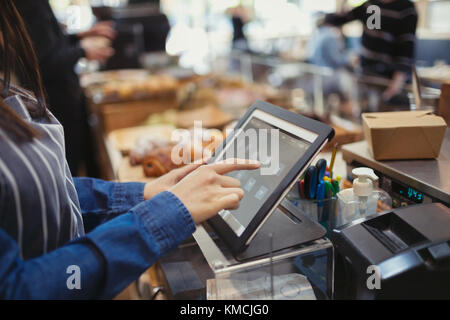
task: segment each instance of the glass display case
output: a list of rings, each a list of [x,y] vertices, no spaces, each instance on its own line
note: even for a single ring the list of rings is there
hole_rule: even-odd
[[[388,79],[360,74],[358,70],[351,72],[344,69],[337,70],[326,67],[317,66],[303,61],[294,61],[276,56],[267,56],[237,51],[233,51],[225,56],[217,56],[212,64],[212,71],[218,73],[234,73],[239,75],[248,82],[261,83],[267,84],[281,92],[285,101],[284,107],[297,110],[307,115],[319,118],[328,118],[332,116],[338,116],[356,123],[360,123],[360,114],[365,112],[415,110],[415,103],[412,95],[414,88],[410,83],[406,85],[401,94],[387,102],[382,100],[382,93],[389,85]],[[426,101],[422,108],[436,110],[440,89],[422,87],[422,96]]]
[[[203,299],[214,300],[233,299],[284,300],[288,299],[294,300],[329,299],[332,295],[333,246],[328,239],[324,238],[278,252],[272,253],[262,257],[243,261],[236,260],[227,249],[224,243],[209,230],[199,226],[194,236],[195,241],[188,241],[175,250],[160,261],[160,266],[166,280],[165,289],[170,299]]]
[[[326,230],[288,200],[286,198],[264,221],[254,236],[244,249],[238,252],[232,250],[227,246],[226,239],[219,237],[207,223],[198,227],[193,235],[194,241],[188,241],[161,260],[160,265],[166,279],[166,286],[171,298],[177,299],[244,300],[248,299],[269,300],[303,300],[330,299],[333,295],[333,245],[325,236]]]

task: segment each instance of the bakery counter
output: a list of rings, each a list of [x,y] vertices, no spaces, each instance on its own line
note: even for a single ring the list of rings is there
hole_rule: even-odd
[[[186,242],[176,250],[153,266],[136,282],[130,285],[117,299],[151,299],[153,294],[144,294],[141,292],[151,292],[155,293],[161,288],[165,289],[156,295],[157,299],[197,298],[206,299],[206,279],[212,279],[214,276],[209,268],[198,247],[192,238]],[[162,125],[144,126],[117,130],[105,135],[104,140],[105,150],[108,160],[111,165],[111,170],[114,174],[114,178],[122,182],[135,181],[148,182],[155,178],[145,176],[143,166],[141,165],[133,165],[130,156],[131,150],[134,146],[134,142],[143,136],[150,136],[162,138],[171,136],[174,126],[167,125]],[[177,268],[183,264],[190,267],[186,269],[187,274],[196,274],[202,277],[193,284],[194,288],[198,284],[198,288],[193,291],[191,287],[185,288],[178,292],[176,288],[179,284],[180,279],[184,274],[177,273],[172,267]],[[334,172],[338,175],[344,176],[346,167],[340,152],[338,152],[336,158],[334,168]],[[315,160],[325,158],[329,164],[331,157],[331,151],[323,151]]]

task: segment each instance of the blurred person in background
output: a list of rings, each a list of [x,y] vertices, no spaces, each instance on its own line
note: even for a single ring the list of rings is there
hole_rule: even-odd
[[[351,83],[351,75],[349,72],[358,66],[358,56],[346,48],[345,39],[340,28],[332,25],[327,22],[325,13],[319,12],[314,15],[315,21],[316,29],[309,41],[307,49],[308,57],[308,62],[318,66],[333,69],[332,75],[322,77],[322,89],[327,108],[331,107],[336,109],[340,112],[348,112],[345,102],[349,100],[348,93],[349,84]],[[314,95],[314,81],[304,85],[304,87],[310,95]]]
[[[397,97],[401,94],[406,82],[412,71],[412,66],[414,61],[415,37],[418,19],[418,15],[414,5],[410,0],[370,0],[346,13],[342,14],[332,14],[327,16],[326,20],[331,24],[339,26],[354,20],[360,20],[363,24],[364,29],[361,42],[362,46],[360,57],[361,65],[363,74],[382,77],[390,80],[389,84],[382,94],[383,101],[389,101]],[[373,19],[374,12],[367,9],[373,5],[377,6],[380,10],[380,29],[369,27],[369,19]]]
[[[100,175],[95,157],[88,118],[86,100],[81,88],[78,76],[75,71],[75,67],[80,58],[84,57],[90,60],[105,61],[114,54],[113,49],[99,38],[114,39],[115,35],[111,22],[101,22],[95,25],[88,31],[70,35],[66,34],[57,20],[47,0],[14,0],[15,4],[24,21],[37,55],[45,91],[47,95],[49,108],[64,127],[66,145],[65,150],[70,169],[73,175],[78,175],[81,167],[85,165],[86,174],[94,177]],[[19,79],[24,78],[19,74]]]
[[[334,69],[351,68],[356,65],[358,60],[356,55],[347,50],[344,37],[340,28],[332,25],[327,21],[324,13],[318,13],[316,16],[316,30],[308,44],[308,60],[312,63],[319,66],[328,67]]]
[[[235,49],[249,52],[249,47],[247,38],[244,31],[245,24],[251,21],[251,16],[252,14],[250,8],[247,8],[240,4],[238,6],[227,9],[227,13],[231,18],[233,29],[232,48]]]

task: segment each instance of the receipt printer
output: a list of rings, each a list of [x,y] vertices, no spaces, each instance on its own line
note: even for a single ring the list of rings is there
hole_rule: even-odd
[[[335,248],[334,287],[334,299],[450,299],[450,209],[440,203],[431,204],[410,206],[382,213],[376,216],[358,220],[334,230],[331,234],[331,239]]]

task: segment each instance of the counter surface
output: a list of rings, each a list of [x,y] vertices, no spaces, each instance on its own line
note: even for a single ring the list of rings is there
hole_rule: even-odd
[[[371,168],[385,173],[405,184],[418,189],[446,203],[450,203],[450,130],[448,127],[446,133],[438,159],[422,160],[407,160],[385,161],[377,161],[373,159],[366,141],[349,144],[344,146],[342,151],[344,159],[349,163],[355,160],[365,164],[370,163]]]

